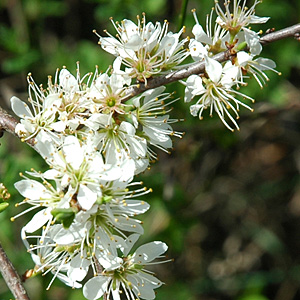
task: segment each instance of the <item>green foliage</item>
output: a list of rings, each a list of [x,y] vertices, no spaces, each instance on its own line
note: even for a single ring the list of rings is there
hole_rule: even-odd
[[[300,185],[299,170],[300,110],[299,106],[300,58],[299,44],[293,38],[264,47],[263,56],[275,60],[283,76],[267,73],[271,80],[262,91],[254,80],[241,91],[256,99],[255,112],[251,114],[241,109],[240,132],[232,133],[227,131],[216,117],[210,118],[207,114],[202,122],[190,116],[188,106],[181,101],[175,102],[171,117],[187,119],[175,126],[177,130],[187,132],[183,139],[174,141],[174,150],[171,156],[160,152],[160,161],[136,180],[143,179],[146,185],[155,191],[144,199],[151,204],[151,209],[143,218],[145,234],[141,243],[161,239],[169,245],[168,257],[175,258],[174,263],[159,266],[155,271],[166,284],[158,290],[157,299],[196,300],[258,300],[279,299],[280,293],[288,287],[289,293],[284,300],[299,300],[300,261],[299,222],[300,210],[299,206]],[[26,73],[32,72],[37,84],[46,83],[48,74],[54,75],[56,68],[65,65],[74,73],[76,61],[80,61],[81,74],[93,71],[96,64],[104,72],[114,59],[108,54],[103,52],[97,44],[97,37],[91,33],[94,28],[101,34],[104,29],[111,29],[110,16],[119,21],[125,18],[134,19],[145,10],[148,21],[169,19],[171,31],[179,26],[176,22],[181,9],[181,1],[154,0],[109,0],[61,1],[25,0],[12,7],[7,0],[0,2],[0,33],[1,85],[10,80],[9,86],[14,94],[26,99]],[[18,174],[32,168],[42,171],[46,168],[36,152],[5,133],[0,146],[0,181],[4,183],[11,195],[11,205],[0,214],[0,241],[20,273],[34,267],[30,257],[26,251],[19,236],[21,227],[31,218],[31,212],[11,223],[10,218],[22,210],[13,206],[22,200],[12,184],[20,179]],[[299,22],[300,1],[286,1],[266,0],[257,9],[258,15],[271,16],[270,22],[261,26],[255,26],[255,30],[273,28],[278,29]],[[52,278],[48,276],[29,279],[26,285],[32,300],[83,299],[81,291],[69,289],[56,280],[48,293],[44,289]],[[187,35],[192,36],[191,30],[194,22],[189,10],[196,7],[199,22],[203,25],[214,1],[189,0],[186,19]],[[0,299],[8,299],[12,296],[0,279]],[[184,87],[179,84],[172,84],[167,88],[181,97]]]

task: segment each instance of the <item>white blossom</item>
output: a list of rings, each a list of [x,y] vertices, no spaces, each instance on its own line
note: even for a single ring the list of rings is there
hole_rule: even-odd
[[[144,232],[143,223],[138,216],[148,211],[151,206],[141,198],[153,190],[132,179],[145,170],[157,156],[152,146],[168,153],[172,147],[172,135],[181,138],[183,134],[172,129],[172,124],[180,120],[170,118],[171,104],[179,99],[170,100],[174,93],[167,93],[164,86],[149,90],[151,82],[157,83],[155,75],[166,74],[165,80],[173,77],[166,72],[176,69],[190,55],[195,62],[205,62],[205,72],[189,76],[185,82],[185,102],[195,101],[190,107],[190,113],[203,119],[204,110],[208,109],[210,117],[215,112],[229,130],[239,129],[237,122],[240,106],[252,110],[243,100],[255,101],[237,90],[246,83],[244,79],[253,76],[261,87],[269,80],[264,71],[270,70],[278,73],[272,60],[259,57],[262,50],[259,33],[247,27],[251,24],[265,23],[269,18],[255,16],[255,7],[261,0],[255,0],[252,7],[246,8],[246,0],[225,1],[225,12],[216,0],[215,7],[206,18],[206,26],[202,27],[197,19],[196,10],[192,10],[195,21],[192,31],[194,38],[180,38],[186,27],[175,33],[169,31],[167,20],[162,23],[146,22],[145,14],[137,17],[137,23],[125,19],[119,23],[111,20],[117,33],[115,37],[106,31],[107,37],[99,36],[99,43],[103,49],[116,57],[112,65],[103,73],[97,71],[81,76],[78,63],[75,77],[65,68],[56,71],[54,79],[49,75],[46,88],[36,85],[30,73],[27,78],[30,106],[16,97],[11,98],[12,109],[21,121],[16,127],[16,134],[24,141],[34,138],[34,148],[45,161],[49,168],[41,173],[33,169],[21,175],[22,179],[15,183],[15,187],[24,198],[17,206],[23,208],[24,204],[30,206],[16,215],[12,220],[28,212],[37,211],[22,229],[21,234],[23,241],[35,264],[33,273],[52,274],[48,289],[56,278],[72,288],[83,288],[83,295],[90,300],[101,298],[116,300],[151,300],[155,298],[155,289],[163,284],[153,273],[147,270],[147,266],[162,262],[168,247],[164,242],[156,241],[145,244],[132,251],[133,247]],[[226,51],[230,60],[221,63],[214,59],[214,55]],[[187,65],[177,75],[193,70]],[[137,96],[141,86],[145,91]],[[218,16],[214,21],[214,10]],[[188,49],[184,49],[188,41]]]
[[[281,73],[275,70],[276,66],[275,62],[273,60],[265,58],[259,57],[254,59],[254,56],[243,51],[237,52],[237,56],[235,61],[235,65],[237,65],[239,69],[238,79],[239,77],[244,85],[244,74],[248,75],[248,74],[253,76],[261,88],[263,88],[263,84],[266,84],[269,80],[268,76],[263,71],[270,70],[280,75]]]
[[[131,82],[131,78],[125,72],[120,70],[121,61],[120,57],[117,57],[114,62],[112,72],[110,76],[106,73],[100,74],[101,75],[95,74],[95,78],[87,92],[86,96],[92,100],[92,104],[90,108],[91,113],[96,113],[100,112],[105,114],[109,114],[115,112],[121,114],[125,113],[126,104],[122,103],[122,97],[126,95],[127,86],[129,86]]]
[[[218,16],[216,22],[217,23],[224,28],[229,31],[232,36],[236,35],[240,30],[246,27],[251,24],[259,24],[266,23],[269,19],[269,17],[259,17],[255,15],[255,9],[256,5],[262,2],[261,0],[255,0],[253,5],[249,9],[246,5],[246,0],[239,0],[227,1],[224,2],[225,9],[225,13],[219,4],[219,1],[215,1],[215,9]],[[230,5],[232,2],[232,12],[230,9]]]
[[[192,11],[196,23],[193,27],[192,32],[196,38],[190,40],[189,47],[190,52],[191,56],[195,61],[199,61],[203,60],[205,56],[209,55],[213,55],[223,51],[227,50],[226,44],[229,40],[229,35],[227,30],[222,28],[217,22],[213,27],[213,14],[214,10],[207,16],[206,21],[206,26],[205,31],[200,24],[197,17],[195,8]]]
[[[54,145],[47,141],[41,142],[39,140],[35,147],[41,155],[52,168],[43,174],[44,178],[59,181],[61,186],[64,188],[72,187],[74,196],[76,194],[76,200],[82,209],[90,209],[97,199],[102,195],[100,186],[101,180],[106,181],[112,181],[118,179],[122,174],[119,167],[115,167],[104,163],[101,154],[95,151],[88,145],[81,145],[78,139],[73,136],[66,137],[62,146],[62,150],[58,151]],[[133,177],[129,173],[128,177]]]
[[[154,290],[162,285],[162,282],[149,272],[144,267],[151,264],[155,264],[154,260],[162,257],[161,255],[165,253],[167,249],[167,244],[157,241],[142,245],[131,255],[127,254],[130,252],[132,243],[131,239],[136,239],[135,234],[126,240],[128,247],[123,250],[123,257],[117,257],[113,260],[113,264],[110,263],[111,259],[107,261],[107,267],[99,274],[91,279],[84,285],[83,290],[84,295],[87,299],[92,300],[101,298],[105,293],[107,297],[112,297],[113,300],[120,300],[121,298],[120,294],[123,293],[128,300],[141,299],[155,299],[155,294]],[[103,257],[100,258],[103,262]]]
[[[184,32],[184,28],[177,33],[168,32],[168,21],[164,22],[163,26],[158,22],[154,25],[152,22],[146,23],[146,18],[144,13],[142,17],[143,18],[137,17],[137,24],[136,24],[130,20],[125,19],[120,23],[116,23],[111,19],[113,25],[118,33],[116,38],[105,31],[110,37],[100,37],[99,43],[104,50],[116,56],[120,56],[124,65],[129,68],[125,71],[133,78],[137,78],[137,80],[146,82],[148,78],[163,71],[171,69],[179,64],[188,56],[188,52],[183,47],[187,39],[179,40],[180,35]]]
[[[23,241],[35,264],[34,271],[35,274],[42,273],[44,275],[50,272],[54,275],[48,285],[47,289],[49,289],[53,282],[55,278],[58,278],[65,283],[65,284],[74,288],[80,288],[83,286],[77,281],[81,281],[79,276],[67,276],[68,270],[72,270],[74,267],[74,262],[72,268],[71,265],[72,259],[76,258],[76,254],[77,254],[80,248],[76,247],[75,244],[69,245],[66,243],[59,245],[55,242],[53,238],[59,229],[61,225],[54,225],[48,231],[47,229],[47,234],[42,234],[42,236],[26,236],[26,231],[22,228],[21,234]],[[28,240],[33,238],[37,239],[37,244],[35,245],[29,244]],[[86,263],[85,261],[81,263],[81,269],[83,266],[86,270]]]
[[[86,122],[85,124],[92,129],[96,131],[93,138],[94,144],[98,149],[104,155],[106,163],[120,165],[124,163],[124,161],[133,161],[135,165],[135,175],[145,170],[149,164],[149,159],[147,156],[147,144],[146,139],[137,135],[135,127],[129,122],[125,121],[115,120],[112,115],[100,114],[93,114]]]
[[[159,87],[159,88],[148,90],[138,97],[134,98],[132,102],[135,108],[132,112],[132,116],[134,125],[137,129],[142,125],[142,131],[141,135],[145,137],[148,143],[166,152],[173,147],[171,137],[174,136],[182,138],[182,134],[173,130],[170,124],[177,122],[178,120],[170,119],[167,113],[172,110],[165,107],[174,101],[167,103],[164,101],[171,97],[171,95],[167,93],[163,93],[166,87]],[[148,152],[151,158],[157,159],[156,155],[152,150],[148,148]]]
[[[60,145],[62,133],[67,129],[74,131],[80,124],[82,118],[86,117],[86,111],[88,107],[87,99],[84,96],[84,86],[83,82],[86,77],[90,77],[91,73],[86,74],[84,77],[80,78],[79,69],[77,69],[77,78],[74,77],[66,68],[56,71],[54,83],[52,77],[48,77],[47,89],[36,85],[30,73],[27,78],[29,86],[29,96],[28,100],[31,105],[31,110],[27,104],[16,97],[11,97],[11,103],[13,111],[21,118],[20,122],[16,127],[16,132],[22,139],[27,140],[34,137],[38,139],[37,135],[41,132],[49,139]]]
[[[202,114],[205,109],[210,108],[210,116],[215,111],[225,126],[229,129],[233,131],[233,129],[226,121],[225,117],[228,117],[238,130],[239,129],[238,125],[230,113],[229,110],[233,111],[237,118],[239,117],[238,113],[240,105],[252,110],[249,106],[245,104],[232,95],[240,96],[249,100],[253,101],[253,99],[232,89],[232,87],[236,82],[238,71],[238,67],[234,66],[230,61],[224,67],[218,62],[208,57],[205,57],[206,66],[205,70],[209,77],[208,78],[204,77],[202,78],[197,75],[190,76],[184,84],[186,85],[185,94],[185,101],[189,102],[196,96],[201,96],[196,104],[190,106],[190,111],[193,116],[199,116],[199,120],[203,118]]]

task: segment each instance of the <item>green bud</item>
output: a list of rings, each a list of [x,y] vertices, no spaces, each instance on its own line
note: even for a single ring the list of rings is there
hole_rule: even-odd
[[[56,208],[51,211],[51,214],[55,217],[56,221],[57,221],[63,224],[64,228],[66,228],[66,229],[70,227],[75,217],[76,213],[76,209],[74,208],[65,208],[67,209],[60,208]]]
[[[143,265],[139,264],[134,264],[131,266],[131,269],[133,269],[141,270],[145,267]]]
[[[69,253],[74,253],[75,249],[76,251],[76,246],[72,246],[74,245],[70,246],[59,246],[55,247],[54,251],[57,252],[62,252],[67,251]]]
[[[102,199],[102,201],[106,203],[110,202],[113,198],[112,196],[103,196]]]
[[[0,199],[7,200],[10,198],[10,194],[9,194],[7,189],[6,188],[3,183],[0,183]]]
[[[243,42],[239,44],[237,48],[237,51],[241,51],[242,50],[245,48],[246,48],[247,44],[246,42]]]
[[[97,198],[96,202],[98,205],[102,205],[101,204],[110,202],[113,198],[112,196],[104,196],[100,198]]]
[[[0,203],[0,213],[4,211],[9,205],[9,203],[7,202],[2,202],[4,203]]]

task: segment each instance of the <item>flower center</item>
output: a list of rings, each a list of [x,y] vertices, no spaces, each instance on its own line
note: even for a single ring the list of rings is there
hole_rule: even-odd
[[[106,98],[106,103],[108,107],[114,107],[116,105],[117,99],[113,96],[111,97],[107,99]]]

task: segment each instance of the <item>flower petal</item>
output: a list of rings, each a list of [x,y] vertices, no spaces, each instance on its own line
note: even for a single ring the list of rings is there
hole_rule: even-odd
[[[143,245],[139,247],[133,255],[132,259],[136,262],[140,264],[146,264],[152,261],[159,256],[167,251],[168,247],[165,243],[159,241],[155,241]]]
[[[78,170],[84,159],[84,154],[83,149],[80,145],[79,141],[78,140],[75,136],[67,136],[64,142],[63,149],[63,153],[64,151],[66,161],[75,169],[73,170]]]
[[[28,106],[25,102],[22,101],[18,98],[14,96],[9,100],[11,101],[11,105],[12,109],[16,115],[22,118],[29,117],[29,118],[33,118],[33,116]]]
[[[93,300],[98,299],[103,296],[107,289],[107,287],[110,281],[110,279],[106,277],[100,275],[92,278],[84,285],[83,290],[83,296],[89,300]]]
[[[42,198],[48,198],[52,195],[46,189],[44,185],[35,180],[25,179],[27,180],[22,180],[15,183],[14,186],[23,197],[35,200]]]
[[[222,65],[217,61],[208,57],[209,56],[205,56],[205,67],[206,71],[209,76],[209,77],[214,83],[218,83],[221,77],[222,73]]]
[[[66,69],[62,69],[59,74],[59,82],[60,84],[66,91],[79,90],[78,82],[77,81],[75,77]]]
[[[97,200],[97,194],[94,192],[88,187],[82,184],[81,184],[78,192],[77,199],[81,207],[85,210],[89,210]]]
[[[26,232],[30,233],[34,232],[40,228],[48,221],[52,219],[51,210],[51,208],[46,208],[36,213],[30,221],[25,225],[24,230]]]

